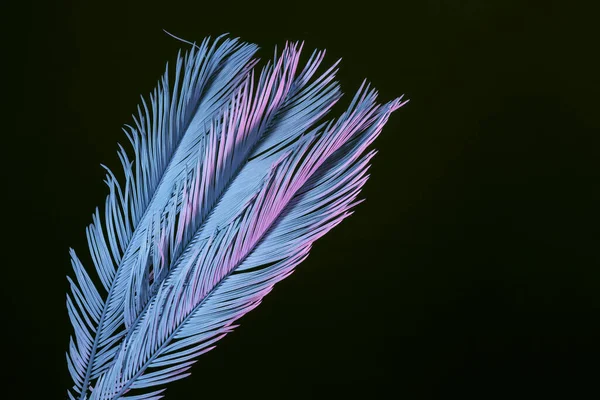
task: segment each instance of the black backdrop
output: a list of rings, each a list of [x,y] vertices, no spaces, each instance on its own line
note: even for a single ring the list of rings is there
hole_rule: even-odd
[[[61,399],[70,385],[64,356],[71,330],[65,308],[66,276],[70,271],[67,248],[72,245],[87,262],[85,227],[107,194],[101,162],[118,170],[117,142],[126,143],[120,127],[129,121],[141,94],[147,94],[181,45],[161,29],[193,41],[227,32],[260,45],[263,59],[287,40],[306,40],[306,49],[327,48],[329,62],[343,58],[339,79],[348,98],[366,76],[379,90],[382,101],[404,93],[412,101],[394,114],[376,145],[379,150],[358,212],[317,243],[308,260],[289,278],[277,286],[260,307],[243,318],[240,326],[194,366],[191,377],[169,386],[167,399],[225,398],[302,399],[351,398],[445,399],[450,398],[577,398],[590,389],[596,393],[600,347],[600,276],[598,260],[600,185],[597,32],[593,27],[596,13],[554,1],[397,0],[395,4],[282,1],[274,4],[191,1],[53,2],[3,2],[3,64],[14,70],[2,77],[6,102],[2,143],[2,198],[8,203],[3,210],[2,332],[7,350],[3,359],[6,399]]]

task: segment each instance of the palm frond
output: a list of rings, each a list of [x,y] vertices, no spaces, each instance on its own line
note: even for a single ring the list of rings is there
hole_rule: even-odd
[[[334,79],[338,62],[317,77],[316,73],[326,53],[315,51],[298,74],[302,43],[289,43],[255,76],[252,46],[227,41],[216,49],[203,42],[195,56],[204,51],[201,63],[186,57],[182,90],[170,97],[166,77],[152,98],[152,113],[146,110],[127,133],[135,149],[135,165],[130,162],[122,148],[120,154],[127,180],[122,189],[110,171],[106,179],[111,191],[106,204],[106,233],[101,229],[98,211],[88,231],[90,248],[99,276],[108,294],[104,301],[73,251],[72,255],[77,283],[72,281],[72,294],[66,301],[75,331],[67,357],[76,392],[84,400],[91,391],[90,399],[160,399],[164,389],[133,395],[131,390],[151,388],[185,377],[198,356],[214,348],[214,343],[234,328],[233,322],[258,305],[275,283],[286,277],[308,256],[312,243],[350,215],[366,179],[369,163],[375,152],[364,152],[381,131],[392,112],[404,104],[400,98],[382,105],[376,103],[377,92],[364,83],[343,115],[337,121],[321,121],[342,95]],[[195,99],[194,113],[178,110],[189,99]],[[218,67],[208,67],[213,56]],[[191,83],[204,79],[206,84]]]

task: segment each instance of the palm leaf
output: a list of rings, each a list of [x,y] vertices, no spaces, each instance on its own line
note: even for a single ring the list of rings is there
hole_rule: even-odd
[[[233,322],[260,303],[276,282],[288,276],[308,254],[312,243],[351,213],[374,152],[362,154],[380,132],[392,112],[403,104],[397,99],[384,105],[375,104],[376,92],[364,84],[341,119],[316,125],[340,98],[339,85],[333,81],[337,63],[313,80],[325,52],[314,52],[301,72],[296,75],[302,44],[287,44],[280,56],[263,68],[258,79],[246,70],[254,63],[240,55],[237,76],[223,93],[230,101],[211,109],[210,124],[193,117],[185,133],[154,173],[145,170],[155,152],[140,163],[142,152],[136,151],[136,177],[150,176],[151,196],[138,196],[145,211],[134,213],[134,189],[132,168],[123,150],[121,156],[128,180],[123,191],[110,172],[107,180],[112,191],[107,202],[107,235],[100,231],[91,234],[90,247],[108,296],[104,302],[76,257],[72,252],[78,285],[72,284],[76,307],[69,296],[68,307],[77,334],[68,359],[77,394],[86,399],[89,382],[100,377],[91,391],[91,399],[146,399],[162,397],[162,390],[132,396],[131,390],[157,386],[186,376],[196,357],[214,347],[214,343],[233,328]],[[131,143],[161,143],[159,149],[170,140],[154,127],[170,125],[173,114],[161,114],[162,106],[153,99],[153,117],[137,141],[130,136]],[[188,91],[186,97],[202,96]],[[92,227],[99,226],[97,213]]]

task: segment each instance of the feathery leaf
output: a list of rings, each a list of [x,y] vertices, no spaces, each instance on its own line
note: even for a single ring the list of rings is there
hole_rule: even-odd
[[[91,252],[99,277],[108,295],[104,301],[72,250],[72,260],[77,283],[70,279],[72,295],[67,296],[67,307],[75,332],[66,358],[79,399],[116,399],[161,399],[163,390],[131,396],[130,390],[155,387],[185,377],[198,356],[214,348],[216,342],[234,328],[233,322],[258,305],[264,296],[308,256],[312,243],[350,215],[368,175],[369,163],[375,152],[364,153],[383,128],[391,113],[404,104],[400,98],[382,105],[376,103],[377,92],[364,83],[341,118],[327,122],[320,121],[342,95],[334,79],[337,63],[315,78],[325,53],[315,51],[298,74],[302,43],[289,43],[255,76],[251,59],[256,47],[227,40],[218,47],[205,42],[177,65],[175,91],[171,98],[166,76],[151,98],[151,113],[146,106],[127,133],[136,154],[132,164],[121,147],[120,155],[127,179],[122,189],[110,171],[107,177],[110,193],[106,203],[106,232],[101,228],[98,210],[88,231]],[[185,64],[181,88],[177,91],[181,66]]]

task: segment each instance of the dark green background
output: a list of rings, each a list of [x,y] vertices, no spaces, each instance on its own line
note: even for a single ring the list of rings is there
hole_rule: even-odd
[[[273,45],[304,38],[307,49],[327,48],[329,63],[343,57],[339,78],[348,98],[366,76],[379,90],[382,101],[404,93],[412,101],[394,114],[376,144],[379,151],[361,204],[354,215],[316,244],[311,255],[292,276],[278,285],[258,309],[241,319],[241,326],[195,364],[190,378],[168,386],[167,399],[317,399],[580,398],[589,390],[597,397],[600,348],[600,280],[598,246],[600,238],[600,134],[597,13],[566,1],[398,0],[395,5],[372,2],[343,3],[288,1],[267,5],[249,1],[241,5],[226,1],[161,1],[86,2],[46,1],[3,2],[3,62],[14,70],[2,77],[6,102],[2,144],[2,197],[7,203],[3,213],[2,331],[5,337],[5,393],[15,390],[10,399],[63,399],[70,384],[64,355],[71,330],[65,308],[66,276],[70,271],[67,247],[73,246],[87,263],[85,229],[96,206],[103,204],[107,192],[100,162],[118,170],[117,142],[127,142],[119,127],[129,122],[141,94],[147,95],[180,46],[161,29],[193,41],[227,32],[262,46],[261,57],[271,58]]]

